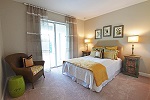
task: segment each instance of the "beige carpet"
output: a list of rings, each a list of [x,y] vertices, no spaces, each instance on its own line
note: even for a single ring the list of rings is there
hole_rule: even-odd
[[[44,79],[42,76],[35,84],[35,89],[32,89],[32,87],[30,83],[26,84],[26,89],[25,93],[21,97],[15,98],[11,98],[7,92],[5,96],[5,100],[150,100],[150,78],[143,77],[141,76],[138,78],[131,77],[126,75],[124,75],[121,73],[114,79],[104,87],[100,93],[92,92],[91,90],[87,89],[73,81],[68,77],[64,75],[62,75],[61,71],[61,67],[59,68],[55,68],[51,70],[52,71],[48,73],[47,71],[45,74],[46,78]]]

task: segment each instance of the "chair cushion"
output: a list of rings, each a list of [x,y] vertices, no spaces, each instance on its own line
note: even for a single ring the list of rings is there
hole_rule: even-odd
[[[34,65],[32,55],[28,56],[30,57],[24,58],[23,59],[23,63],[24,67],[30,67]]]
[[[35,65],[37,66],[33,66],[32,65],[31,70],[33,74],[34,75],[35,75],[44,68],[42,65]]]

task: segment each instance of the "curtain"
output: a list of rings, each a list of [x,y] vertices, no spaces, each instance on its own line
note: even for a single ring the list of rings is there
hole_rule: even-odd
[[[26,11],[27,19],[27,54],[30,55],[32,54],[34,60],[42,60],[42,55],[41,40],[41,23],[40,25],[41,20],[47,20],[47,10],[43,8],[38,7],[30,4],[25,4],[27,8],[27,13]]]
[[[67,44],[66,44],[68,48],[66,48],[68,58],[74,58],[78,57],[78,38],[77,31],[76,18],[68,16],[65,16],[66,24],[67,22],[68,28],[66,37],[67,41]]]
[[[50,54],[52,52],[51,49],[52,44],[51,46],[51,40],[50,39],[51,35],[52,27],[51,28],[48,22],[48,20],[41,20],[41,37],[42,51],[42,55],[43,59],[45,62],[44,67],[45,65],[44,70],[48,72],[51,70],[51,60],[52,62]]]

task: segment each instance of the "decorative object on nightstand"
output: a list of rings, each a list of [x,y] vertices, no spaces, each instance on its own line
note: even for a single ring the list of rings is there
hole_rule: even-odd
[[[127,75],[134,76],[132,77],[137,77],[138,79],[139,71],[139,66],[140,60],[140,56],[134,55],[135,56],[131,55],[127,55],[123,57],[126,58],[124,60],[123,69],[123,73]]]
[[[82,51],[82,56],[86,56],[90,55],[91,51]]]
[[[128,42],[131,42],[132,44],[132,52],[131,56],[135,56],[134,53],[134,43],[137,42],[138,42],[139,38],[139,36],[137,35],[133,36],[129,36],[128,38]]]
[[[88,43],[92,42],[91,41],[90,39],[86,38],[85,40],[84,38],[84,42],[85,44],[87,49],[85,50],[88,51]]]

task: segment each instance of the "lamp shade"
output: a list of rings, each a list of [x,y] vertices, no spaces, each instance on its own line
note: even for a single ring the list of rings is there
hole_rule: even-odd
[[[133,42],[131,43],[135,42],[138,42],[139,38],[139,36],[135,35],[137,36],[129,36],[128,38],[128,42]]]
[[[84,39],[84,43],[90,43],[91,42],[90,39]]]

